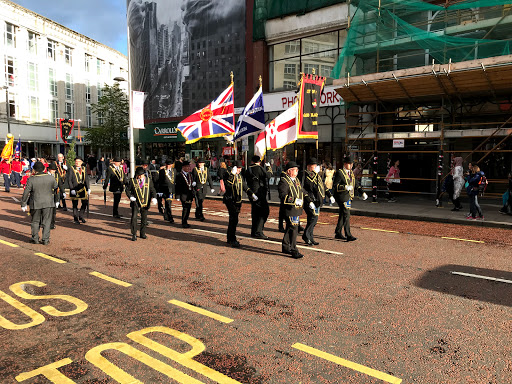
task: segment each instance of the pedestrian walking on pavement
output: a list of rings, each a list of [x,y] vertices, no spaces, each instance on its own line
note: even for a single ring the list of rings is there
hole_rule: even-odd
[[[131,178],[126,189],[126,193],[129,199],[132,212],[130,225],[132,237],[131,240],[136,242],[137,238],[137,217],[139,213],[141,217],[140,236],[141,239],[146,239],[146,229],[148,224],[147,217],[150,204],[157,206],[156,191],[151,178],[145,176],[145,172],[142,167],[138,167],[135,171],[135,177]]]
[[[269,184],[269,180],[273,175],[270,163],[266,163],[264,168],[261,164],[261,159],[257,156],[253,156],[252,163],[245,172],[244,176],[249,188],[258,198],[257,200],[251,200],[251,216],[252,220],[251,233],[251,237],[263,239],[269,239],[264,233],[264,226],[268,218],[270,212],[267,197]]]
[[[472,165],[472,173],[468,180],[468,186],[466,190],[470,200],[470,214],[466,219],[473,220],[483,220],[484,218],[481,208],[478,201],[479,185],[485,175],[480,169],[478,165]]]
[[[27,205],[30,209],[31,221],[31,242],[35,244],[39,244],[39,230],[42,225],[42,244],[47,245],[50,241],[50,233],[52,209],[58,204],[55,199],[55,193],[58,187],[57,182],[53,176],[45,173],[45,168],[44,164],[40,162],[35,162],[33,169],[34,173],[27,181],[26,187],[23,193],[21,203],[21,208],[24,213],[28,210]]]
[[[331,163],[326,164],[325,177],[325,185],[326,191],[329,191],[332,195],[333,193],[333,179],[335,174],[335,170],[333,168]],[[325,203],[329,203],[331,207],[334,204],[329,201],[325,201]]]
[[[97,163],[96,167],[97,171],[96,180],[96,184],[100,181],[105,179],[106,174],[105,161],[103,156],[101,156]]]
[[[108,168],[105,179],[103,185],[103,190],[106,190],[109,185],[109,191],[113,193],[113,217],[119,219],[121,218],[119,211],[119,205],[123,191],[127,182],[127,177],[126,173],[121,165],[121,158],[115,157],[113,161],[113,165]]]
[[[512,172],[508,172],[508,189],[503,195],[503,207],[498,211],[502,214],[512,214]]]
[[[453,185],[454,185],[452,201],[454,205],[453,211],[459,211],[462,207],[460,200],[460,194],[463,188],[465,181],[463,175],[463,158],[461,157],[454,158],[453,181]]]
[[[335,231],[335,238],[348,241],[353,241],[358,239],[351,235],[350,224],[350,211],[355,194],[356,189],[358,193],[365,201],[368,197],[359,184],[356,183],[356,179],[352,171],[352,161],[349,156],[345,156],[343,168],[337,171],[335,177],[333,184],[334,194],[335,199],[339,207],[339,215],[337,225]],[[345,236],[343,236],[342,231],[344,230]]]
[[[394,163],[391,167],[385,179],[388,185],[388,202],[396,202],[396,193],[392,192],[399,189],[399,185],[401,184],[400,175],[400,168],[399,170],[400,161],[396,159]]]

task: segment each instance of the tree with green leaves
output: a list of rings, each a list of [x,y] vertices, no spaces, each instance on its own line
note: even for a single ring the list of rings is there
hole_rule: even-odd
[[[75,149],[76,145],[76,141],[74,138],[73,141],[70,143],[69,148],[66,153],[66,163],[70,165],[74,165],[76,156],[76,152]]]
[[[92,105],[92,111],[100,117],[99,126],[86,129],[85,140],[89,142],[94,149],[100,149],[104,152],[111,152],[113,156],[124,150],[127,150],[129,146],[128,140],[126,140],[129,123],[129,102],[128,97],[120,88],[119,83],[116,83],[112,86],[105,84],[102,90],[102,95],[99,99],[98,103]]]

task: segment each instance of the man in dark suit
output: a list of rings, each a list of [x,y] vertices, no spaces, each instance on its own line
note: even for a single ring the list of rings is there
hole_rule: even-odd
[[[242,204],[242,196],[244,191],[253,200],[258,200],[258,198],[247,185],[241,176],[242,164],[240,160],[234,160],[232,170],[224,175],[224,180],[225,192],[223,197],[223,201],[227,208],[229,213],[229,221],[227,233],[227,243],[233,247],[236,248],[240,247],[240,243],[237,241],[236,234],[236,230],[239,220],[239,215]]]
[[[103,189],[106,190],[110,182],[109,191],[113,193],[114,202],[113,205],[113,218],[121,218],[118,211],[119,205],[124,188],[127,180],[127,176],[121,166],[121,160],[119,157],[115,157],[113,161],[113,165],[108,168],[105,179],[103,185]]]
[[[90,190],[89,179],[86,172],[85,166],[83,166],[83,160],[81,157],[77,156],[75,160],[75,165],[70,168],[67,173],[67,183],[70,190],[70,199],[72,200],[74,221],[75,224],[85,223],[86,221],[84,217],[89,201]],[[78,209],[78,204],[81,200],[81,206],[79,211]]]
[[[310,199],[310,204],[303,207],[307,215],[307,224],[302,237],[307,245],[318,245],[319,243],[315,241],[313,232],[318,220],[321,206],[322,207],[326,194],[334,204],[335,200],[329,190],[327,192],[320,174],[320,168],[316,158],[311,158],[308,162],[306,171],[299,179],[304,180],[303,186]]]
[[[60,191],[60,197],[59,195],[61,202],[60,207],[63,208],[63,211],[67,211],[66,201],[66,197],[65,188],[67,188],[67,172],[68,168],[66,164],[66,161],[63,154],[59,153],[57,157],[57,174],[58,172],[60,178],[62,179],[64,184],[64,188]]]
[[[158,179],[159,180],[158,187],[158,192],[165,200],[165,204],[163,212],[164,214],[164,220],[174,223],[172,212],[172,202],[175,197],[176,177],[176,173],[172,163],[174,163],[172,159],[166,159],[166,165],[164,169],[160,169]]]
[[[135,171],[135,177],[130,180],[126,189],[126,193],[130,200],[130,205],[132,210],[131,221],[131,226],[132,242],[137,240],[137,216],[140,211],[141,218],[140,238],[146,239],[147,217],[148,211],[150,207],[150,204],[157,205],[156,192],[152,181],[150,178],[146,177],[143,168],[139,167]]]
[[[190,163],[187,159],[181,163],[181,170],[176,176],[176,186],[175,188],[177,201],[181,201],[182,207],[182,228],[190,228],[190,225],[188,223],[188,219],[190,214],[192,202],[194,197],[194,188],[197,184],[193,180],[190,168]]]
[[[61,192],[64,188],[64,181],[61,177],[57,171],[57,166],[55,162],[52,162],[48,167],[48,174],[52,175],[55,179],[57,183],[58,187],[55,192],[55,206],[52,208],[51,223],[50,229],[55,229],[55,223],[57,207],[59,206],[59,204]]]
[[[214,192],[212,179],[209,170],[205,167],[205,163],[204,159],[200,158],[197,162],[197,167],[194,168],[192,172],[194,181],[196,184],[194,188],[195,190],[195,201],[196,205],[195,218],[201,221],[206,221],[203,213],[203,203],[207,195],[208,188],[207,185],[208,185],[211,193],[213,194]]]
[[[281,201],[284,206],[286,227],[282,243],[282,252],[290,255],[296,259],[302,258],[304,256],[298,251],[296,242],[297,238],[300,221],[300,216],[303,212],[303,205],[311,203],[308,195],[303,188],[298,177],[298,165],[293,161],[286,163],[285,172],[278,185],[279,196]]]
[[[45,166],[40,162],[36,162],[33,168],[34,174],[28,180],[21,201],[21,208],[23,212],[27,212],[27,204],[29,204],[31,217],[31,242],[35,244],[39,244],[39,229],[42,225],[42,244],[45,245],[49,244],[50,238],[50,231],[52,210],[59,203],[55,201],[55,193],[58,187],[57,182],[53,176],[45,173]]]
[[[258,197],[257,201],[251,200],[251,214],[252,220],[251,233],[251,237],[265,239],[269,239],[263,232],[264,227],[269,215],[269,207],[267,199],[268,187],[268,181],[273,174],[269,163],[265,164],[266,169],[261,166],[261,159],[257,156],[253,156],[252,163],[245,172],[244,175],[248,186],[254,193]]]
[[[344,164],[342,169],[337,170],[333,183],[334,197],[339,207],[339,216],[335,232],[335,238],[348,241],[354,241],[358,238],[353,237],[350,230],[350,211],[353,198],[355,194],[355,190],[366,200],[368,197],[361,187],[356,183],[356,179],[352,171],[353,162],[349,156],[344,156]],[[345,233],[345,236],[342,235],[342,229]]]

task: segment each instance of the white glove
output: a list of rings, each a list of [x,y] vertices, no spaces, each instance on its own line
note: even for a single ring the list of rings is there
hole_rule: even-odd
[[[152,205],[157,205],[157,199],[155,198],[154,197],[151,201]]]
[[[59,208],[59,202],[55,203],[56,207],[57,208]]]
[[[21,208],[23,212],[26,212],[27,210],[27,206],[22,206]]]
[[[177,198],[176,201],[179,202],[180,202],[180,198]]]
[[[332,195],[330,198],[330,203],[333,204],[335,203],[335,199]]]
[[[266,163],[265,164],[266,167],[270,167],[270,163],[268,162]]]
[[[91,191],[90,188],[87,192],[89,196],[91,192]]]
[[[198,184],[194,181],[193,183],[192,183],[193,188],[194,187]]]
[[[352,185],[347,185],[346,188],[347,191],[352,191],[354,189]]]
[[[66,170],[68,169],[67,165],[63,165],[62,167],[65,171]]]
[[[253,201],[258,201],[259,199],[258,198],[254,193],[252,196]]]
[[[318,173],[320,172],[320,167],[318,164],[315,168],[315,172]]]
[[[309,207],[313,210],[317,209],[316,208],[315,204],[312,202],[310,202]]]
[[[76,190],[71,190],[70,193],[73,197],[74,196],[76,195]]]
[[[233,166],[232,170],[231,171],[232,174],[235,175],[237,174],[237,166]]]
[[[211,189],[211,190],[212,195],[215,191],[215,189]]]
[[[66,199],[67,195],[66,193],[63,193],[63,199]]]
[[[362,193],[364,194],[362,196],[363,200],[367,200],[368,196],[366,193]]]
[[[160,199],[161,198],[163,197],[163,193],[157,193],[157,195]]]
[[[295,201],[295,205],[301,207],[302,207],[303,203],[303,200],[301,199],[296,199]]]
[[[130,201],[135,202],[136,201],[136,197],[132,196],[131,198],[130,196]]]

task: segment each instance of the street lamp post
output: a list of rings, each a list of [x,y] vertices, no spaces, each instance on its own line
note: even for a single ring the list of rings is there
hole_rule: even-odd
[[[6,93],[6,110],[7,122],[7,126],[8,134],[12,133],[11,132],[10,125],[10,112],[9,101],[8,86],[3,86],[2,89],[5,89]]]
[[[132,120],[132,94],[130,85],[130,81],[128,80],[129,104],[129,124],[128,133],[129,137],[130,157],[130,175],[133,179],[135,175],[135,149],[134,134]],[[128,81],[122,77],[116,77],[112,80],[119,82]]]

